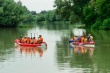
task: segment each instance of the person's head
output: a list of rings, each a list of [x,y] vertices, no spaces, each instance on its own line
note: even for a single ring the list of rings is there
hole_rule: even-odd
[[[42,35],[39,35],[39,37],[42,37]]]
[[[87,34],[90,36],[92,34]]]
[[[35,37],[32,38],[35,39]]]
[[[20,38],[22,38],[21,36]]]
[[[87,38],[85,35],[84,38]]]

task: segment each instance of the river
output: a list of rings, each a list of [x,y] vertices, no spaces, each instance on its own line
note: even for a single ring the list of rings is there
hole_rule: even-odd
[[[110,40],[109,42],[110,36],[110,31],[94,30],[75,28],[71,25],[53,25],[49,24],[51,25],[44,25],[36,26],[29,28],[30,27],[20,28],[0,28],[0,51],[0,73],[110,73],[110,66],[109,62],[110,58]],[[22,35],[23,36],[27,36],[31,37],[31,32],[32,34],[32,36],[38,37],[38,35],[42,35],[44,39],[45,42],[47,42],[47,48],[43,48],[37,47],[33,48],[27,47],[15,47],[14,44],[14,40]],[[96,43],[94,48],[88,47],[82,47],[84,46],[78,47],[70,47],[68,41],[74,34],[81,35],[83,31],[85,35],[86,35],[90,33],[94,38],[94,40]]]

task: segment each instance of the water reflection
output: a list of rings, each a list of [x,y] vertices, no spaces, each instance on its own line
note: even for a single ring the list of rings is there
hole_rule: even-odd
[[[65,72],[67,70],[71,71],[73,73],[88,73],[89,72],[90,73],[92,68],[94,67],[94,60],[93,62],[94,56],[94,52],[95,48],[94,47],[90,47],[80,46],[75,45],[73,46],[68,46],[68,48],[63,47],[65,46],[60,47],[56,50],[58,50],[57,62],[59,67],[59,70]]]
[[[92,58],[94,51],[94,47],[89,47],[83,46],[73,45],[75,46],[70,46],[70,48],[71,52],[72,52],[76,55],[82,55],[86,54],[90,57],[88,58]]]
[[[47,47],[32,47],[20,46],[15,46],[16,50],[19,50],[20,53],[25,55],[29,55],[33,56],[32,55],[36,56],[39,55],[37,56],[42,57],[44,53],[47,49]]]
[[[69,41],[70,37],[73,37],[75,33],[73,34],[73,27],[71,26],[64,26],[60,25],[56,26],[50,25],[43,25],[45,26],[40,25],[40,27],[38,27],[31,29],[24,28],[12,29],[0,29],[0,35],[1,33],[0,42],[0,46],[1,44],[0,51],[0,73],[15,73],[13,72],[20,73],[26,73],[24,72],[31,73],[37,72],[40,73],[53,73],[51,72],[58,73],[110,73],[110,65],[109,63],[110,59],[109,54],[110,56],[109,50],[110,52],[110,40],[108,40],[110,37],[110,31],[86,30],[86,34],[91,33],[94,37],[96,44],[95,48],[79,46],[71,47],[69,47],[68,39]],[[48,43],[48,52],[47,49],[39,47],[37,48],[29,47],[25,47],[17,46],[16,49],[14,47],[13,49],[14,43],[13,41],[21,35],[25,34],[25,33],[29,34],[33,32],[34,33],[43,34],[43,36]],[[39,57],[41,56],[43,58],[41,59],[38,58],[37,61],[34,59],[33,58]],[[78,28],[78,31],[76,32],[77,34],[81,34],[81,33]],[[32,60],[30,60],[30,58],[31,56],[32,58]],[[26,68],[27,70],[27,71],[25,70]],[[27,57],[29,58],[24,58]],[[37,34],[36,35],[37,37]],[[20,58],[22,59],[19,59]]]

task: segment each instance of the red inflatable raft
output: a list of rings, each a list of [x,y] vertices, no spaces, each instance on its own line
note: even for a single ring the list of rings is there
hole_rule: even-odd
[[[48,43],[44,42],[40,44],[33,44],[21,43],[20,42],[17,38],[15,41],[15,47],[16,45],[25,46],[33,47],[40,46],[47,46],[47,44]]]

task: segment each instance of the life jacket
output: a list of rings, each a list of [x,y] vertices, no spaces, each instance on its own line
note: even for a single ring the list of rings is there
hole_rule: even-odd
[[[27,38],[24,38],[23,42],[26,43],[27,43]]]
[[[41,43],[43,42],[43,38],[41,36],[39,39],[40,44]]]
[[[30,38],[27,38],[27,43],[30,44],[31,40]]]
[[[79,36],[77,39],[77,42],[81,42],[81,38]]]
[[[21,43],[23,43],[23,39],[25,38],[21,38]]]
[[[87,38],[84,38],[84,42],[87,42]]]
[[[90,36],[90,41],[93,41],[93,36]]]
[[[81,40],[81,42],[84,42],[84,37],[82,35]]]
[[[93,39],[93,36],[90,36],[90,39]]]
[[[34,43],[34,39],[31,39],[30,42],[30,44],[33,44]]]
[[[88,36],[87,39],[88,42],[90,42],[90,36]]]
[[[38,43],[37,39],[33,39],[33,44],[37,44]]]

